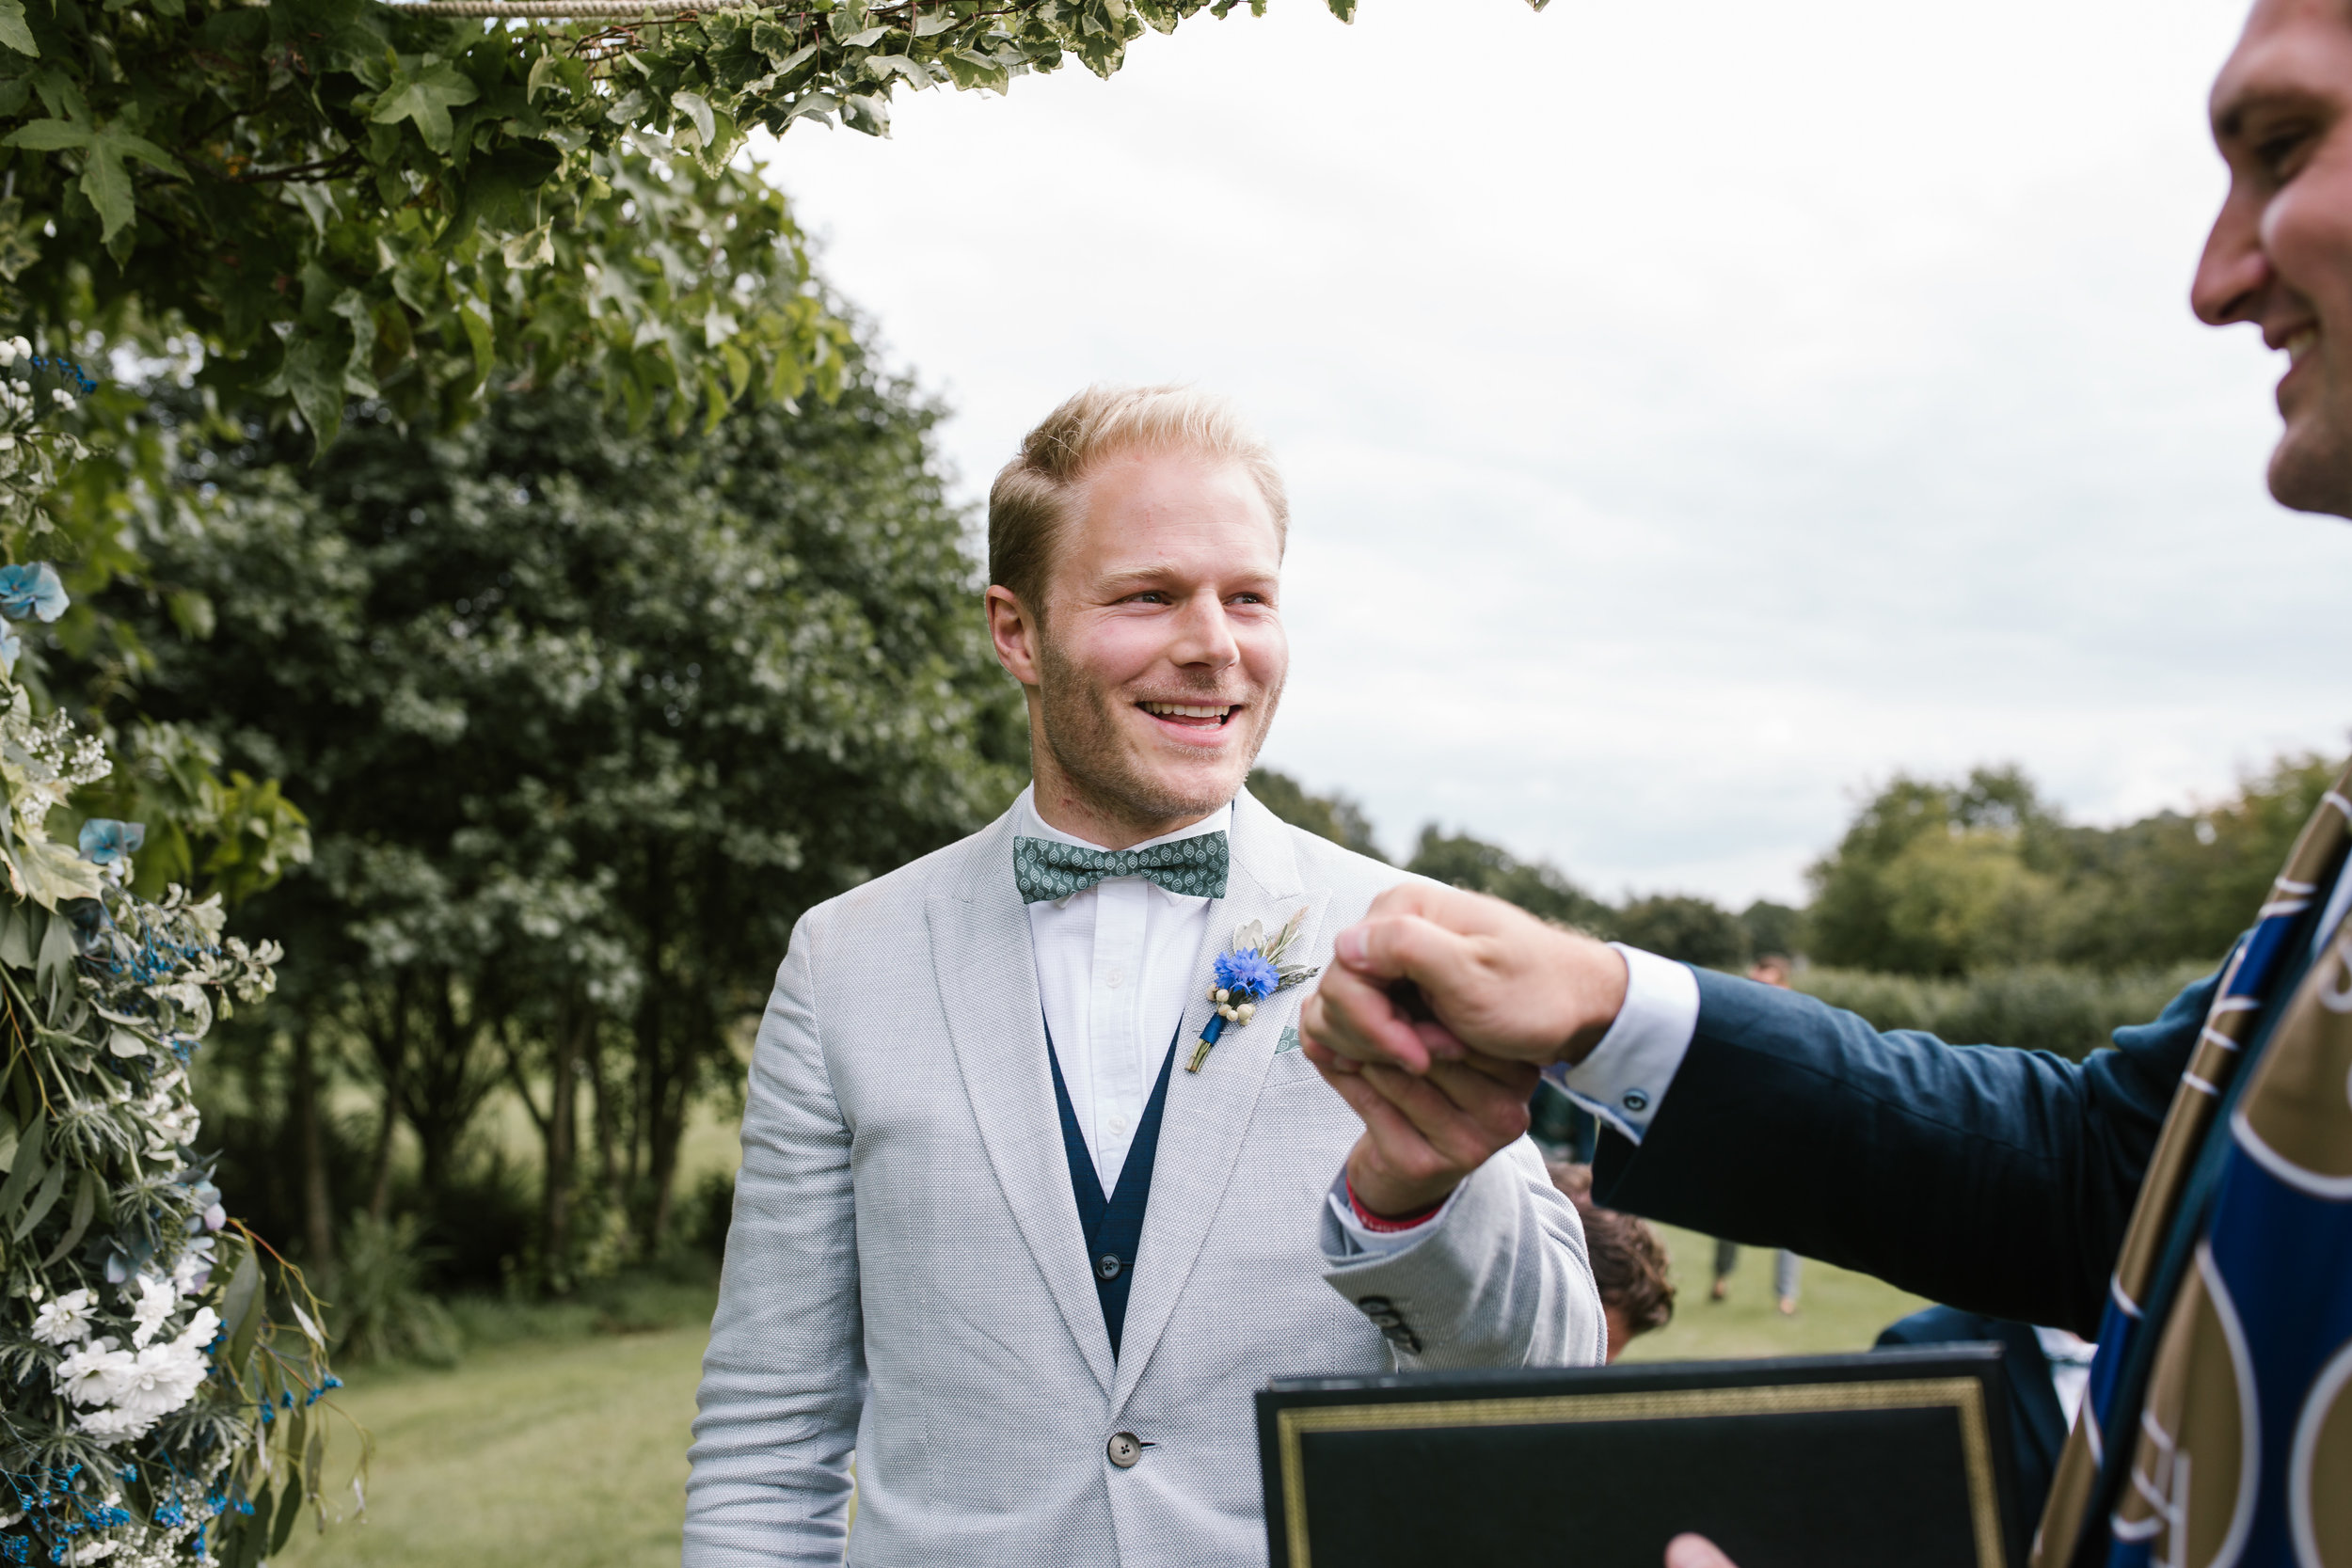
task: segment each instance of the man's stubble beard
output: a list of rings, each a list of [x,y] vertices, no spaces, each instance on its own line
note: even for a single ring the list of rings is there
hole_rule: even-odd
[[[1067,779],[1104,816],[1139,827],[1201,817],[1222,807],[1237,793],[1267,734],[1282,690],[1279,683],[1266,689],[1245,708],[1240,721],[1255,721],[1245,764],[1236,776],[1211,798],[1179,793],[1158,777],[1136,767],[1119,726],[1119,710],[1125,705],[1113,692],[1094,686],[1080,669],[1065,658],[1050,635],[1040,636],[1041,713],[1045,746]],[[1218,683],[1211,680],[1200,688],[1202,697],[1216,696]]]
[[[2328,374],[2321,380],[2300,420],[2290,420],[2268,465],[2267,484],[2275,499],[2290,509],[2352,518],[2352,399],[2334,365],[2324,365]]]

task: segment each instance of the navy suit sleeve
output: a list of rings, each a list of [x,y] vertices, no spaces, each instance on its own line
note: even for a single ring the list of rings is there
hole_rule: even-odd
[[[2078,1065],[2053,1054],[1990,1046],[1952,1046],[1921,1032],[1879,1032],[1865,1020],[1801,994],[1699,970],[1700,1011],[1691,1049],[1640,1146],[1606,1131],[1596,1161],[1597,1202],[1742,1243],[1777,1246],[1876,1275],[1931,1299],[2004,1318],[2097,1334],[2106,1286],[2155,1137],[2218,981],[2212,975],[2182,991],[2153,1022],[2115,1031],[2115,1046]]]

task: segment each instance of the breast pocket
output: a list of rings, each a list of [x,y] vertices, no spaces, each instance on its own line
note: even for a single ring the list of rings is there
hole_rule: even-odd
[[[1261,1092],[1268,1092],[1309,1084],[1330,1092],[1310,1059],[1295,1044],[1288,1049],[1279,1051],[1270,1063]]]

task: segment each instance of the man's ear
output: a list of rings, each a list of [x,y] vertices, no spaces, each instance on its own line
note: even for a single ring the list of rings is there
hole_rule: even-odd
[[[1040,671],[1041,634],[1036,618],[1009,588],[992,584],[986,591],[986,609],[992,639],[998,660],[1025,688],[1035,689],[1041,685]]]

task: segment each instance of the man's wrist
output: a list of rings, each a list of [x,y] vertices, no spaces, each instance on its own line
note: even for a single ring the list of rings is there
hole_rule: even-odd
[[[1343,1177],[1349,1207],[1356,1220],[1367,1229],[1378,1233],[1396,1233],[1417,1228],[1436,1215],[1451,1196],[1452,1188],[1433,1201],[1406,1212],[1398,1213],[1380,1213],[1369,1207],[1358,1193],[1351,1176]]]
[[[1578,955],[1571,983],[1576,1001],[1573,1010],[1582,1020],[1564,1042],[1554,1060],[1569,1067],[1582,1062],[1610,1032],[1625,1004],[1630,984],[1628,961],[1615,948],[1592,938],[1578,938]]]
[[[1461,1175],[1415,1180],[1383,1170],[1368,1157],[1361,1143],[1343,1167],[1343,1179],[1350,1210],[1371,1229],[1406,1228],[1422,1222],[1444,1205],[1464,1179]]]

